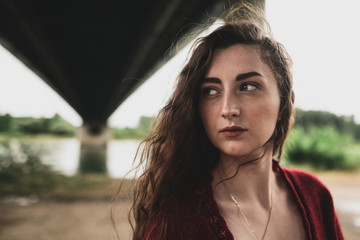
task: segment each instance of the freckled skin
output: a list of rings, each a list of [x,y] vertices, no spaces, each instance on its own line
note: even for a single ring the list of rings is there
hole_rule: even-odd
[[[209,138],[216,148],[220,150],[222,157],[239,158],[249,154],[253,154],[266,143],[273,134],[278,117],[280,102],[280,97],[275,78],[269,68],[261,61],[258,50],[252,46],[238,44],[225,49],[219,49],[215,51],[209,70],[201,87],[200,108],[200,114],[204,127]],[[233,137],[229,137],[219,131],[228,126],[237,126],[244,129],[239,136]],[[237,75],[253,72],[260,74],[244,78],[246,79],[237,80]],[[205,79],[218,79],[215,81],[208,81]]]

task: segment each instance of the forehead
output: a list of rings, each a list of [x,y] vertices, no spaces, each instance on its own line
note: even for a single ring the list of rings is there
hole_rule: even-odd
[[[237,44],[227,48],[215,50],[208,70],[206,75],[208,76],[214,73],[219,73],[231,70],[240,72],[247,71],[253,71],[255,70],[264,73],[270,73],[268,66],[261,60],[260,54],[260,50],[256,46],[252,45]]]

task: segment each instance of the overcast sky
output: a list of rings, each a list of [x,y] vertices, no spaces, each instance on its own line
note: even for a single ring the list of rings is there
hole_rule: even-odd
[[[323,110],[332,112],[339,115],[355,115],[357,122],[360,122],[360,91],[360,79],[359,75],[360,63],[360,13],[360,1],[354,0],[344,0],[340,1],[330,0],[266,0],[266,15],[276,39],[283,44],[290,54],[293,60],[294,86],[296,97],[296,107],[308,110]],[[74,110],[40,79],[9,53],[0,46],[0,114],[9,113],[15,116],[22,116],[49,117],[57,113],[75,125],[81,125],[81,119]],[[122,104],[109,120],[111,126],[135,126],[141,115],[151,116],[156,114],[171,93],[178,70],[183,65],[186,54],[182,53],[180,57],[173,58],[170,63],[156,73]]]

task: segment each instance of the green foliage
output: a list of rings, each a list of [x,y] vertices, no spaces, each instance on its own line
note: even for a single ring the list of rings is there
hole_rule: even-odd
[[[6,114],[4,115],[0,115],[0,132],[13,132],[14,130],[14,122],[13,118],[10,114]]]
[[[141,116],[141,117],[138,124],[136,128],[130,128],[128,127],[119,129],[114,127],[113,131],[113,135],[115,139],[140,139],[144,138],[149,130],[152,126],[154,122],[155,118],[151,117]]]
[[[354,116],[338,116],[332,113],[324,111],[304,111],[300,109],[296,109],[296,117],[295,126],[302,127],[306,130],[308,130],[313,127],[318,127],[331,126],[335,128],[339,133],[344,134],[351,135],[355,139],[359,141],[360,139],[360,125],[355,123]]]
[[[140,139],[142,137],[138,132],[136,128],[131,128],[127,127],[122,129],[114,128],[113,131],[113,135],[115,139]]]
[[[359,124],[355,126],[353,130],[354,137],[358,142],[360,139],[360,125]]]
[[[30,134],[37,134],[41,133],[48,132],[46,128],[45,127],[43,119],[24,118],[18,120],[17,123],[17,128],[19,132]]]
[[[75,132],[75,127],[63,119],[60,115],[56,114],[51,118],[36,118],[28,117],[14,118],[7,114],[3,116],[0,115],[0,132],[10,134],[31,134],[29,135],[38,134],[49,134],[63,136],[74,136]]]
[[[155,120],[155,119],[156,118],[152,117],[141,116],[137,127],[138,131],[143,135],[145,135],[152,126]]]
[[[16,190],[24,194],[27,194],[31,191],[40,191],[44,188],[52,187],[53,183],[52,171],[50,166],[41,163],[41,159],[45,156],[45,149],[40,146],[35,147],[34,145],[27,144],[16,141],[12,141],[8,142],[0,143],[0,191],[3,195],[14,191],[14,186],[16,186]]]
[[[300,127],[293,129],[290,135],[290,139],[285,143],[285,152],[287,160],[292,164],[309,165],[316,169],[326,170],[337,169],[343,169],[352,167],[350,163],[347,160],[346,146],[353,142],[350,136],[340,134],[334,127],[327,126],[321,128],[313,127],[306,130]]]
[[[62,118],[60,115],[56,114],[55,113],[54,117],[48,120],[48,132],[52,134],[64,136],[73,136],[75,131],[75,130],[74,126],[73,126]],[[46,124],[46,121],[43,123]]]

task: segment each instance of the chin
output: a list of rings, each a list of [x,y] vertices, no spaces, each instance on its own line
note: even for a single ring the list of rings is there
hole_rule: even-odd
[[[236,158],[241,159],[245,158],[246,159],[251,158],[255,159],[263,156],[264,154],[264,149],[261,147],[249,149],[242,148],[239,146],[235,147],[234,147],[226,149],[221,150],[220,148],[220,151],[223,155],[232,158]]]
[[[220,150],[222,154],[228,157],[235,158],[242,158],[251,154],[251,151],[248,151],[242,150],[238,148],[236,149],[224,149],[224,151]]]

